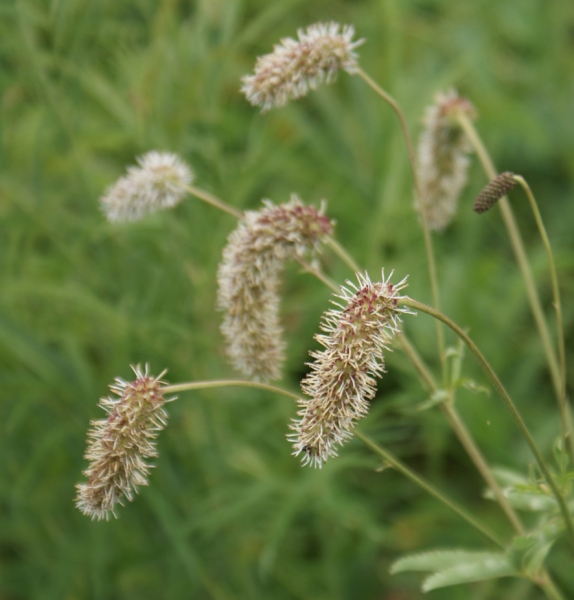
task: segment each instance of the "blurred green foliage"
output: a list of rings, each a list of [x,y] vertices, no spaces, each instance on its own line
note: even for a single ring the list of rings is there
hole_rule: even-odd
[[[422,301],[431,300],[421,234],[412,206],[412,185],[403,141],[394,115],[359,79],[347,75],[283,109],[259,115],[238,92],[239,80],[275,42],[311,22],[330,20],[355,24],[358,36],[368,40],[360,49],[361,65],[401,102],[416,136],[420,115],[436,91],[454,85],[478,107],[478,127],[500,168],[524,174],[536,193],[556,251],[569,343],[574,337],[573,185],[574,177],[574,3],[564,0],[483,0],[472,2],[441,0],[274,0],[4,0],[0,5],[0,454],[0,599],[330,599],[419,599],[420,577],[387,573],[399,553],[444,545],[489,549],[486,541],[393,471],[377,472],[378,460],[355,440],[321,471],[300,468],[284,437],[296,408],[286,399],[240,388],[184,394],[169,407],[170,424],[159,440],[160,456],[149,487],[112,522],[93,523],[73,508],[74,483],[80,481],[88,420],[102,417],[96,404],[115,376],[130,377],[129,364],[150,362],[153,374],[169,367],[169,382],[233,376],[223,358],[214,303],[216,267],[233,220],[192,198],[173,211],[127,226],[110,226],[99,211],[97,198],[141,152],[157,148],[178,152],[193,166],[197,183],[239,208],[258,207],[263,196],[282,203],[293,190],[313,204],[326,197],[340,239],[375,278],[382,267],[410,277],[409,294]],[[478,218],[469,208],[486,179],[476,163],[454,226],[435,239],[444,312],[469,329],[510,390],[547,453],[558,430],[558,416],[544,360],[518,272],[497,210]],[[496,504],[481,498],[482,483],[437,411],[416,412],[425,395],[407,361],[396,351],[363,428],[501,532],[510,532]],[[284,385],[296,391],[315,330],[331,294],[309,276],[291,267],[285,276],[283,312],[290,346]],[[458,406],[491,462],[524,470],[531,458],[497,397],[461,392]],[[505,581],[430,592],[429,599],[539,598],[540,592],[521,582]],[[511,195],[549,315],[551,293],[544,253],[524,198],[518,190]],[[436,367],[434,324],[422,314],[407,321],[407,330],[429,362]],[[571,557],[563,543],[552,552],[550,564],[567,596],[574,593]],[[326,269],[340,282],[351,275],[332,254],[325,252]],[[467,358],[464,372],[484,385],[479,369]]]

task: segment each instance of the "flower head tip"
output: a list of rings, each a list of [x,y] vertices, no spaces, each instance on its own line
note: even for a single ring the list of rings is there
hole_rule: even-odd
[[[114,185],[110,186],[100,201],[102,209],[110,222],[136,221],[148,214],[177,205],[185,195],[185,187],[191,183],[193,178],[191,170],[177,155],[166,152],[151,151],[136,159],[139,167],[131,166],[127,168],[128,173],[117,181]]]
[[[298,40],[287,38],[282,39],[280,44],[275,45],[272,53],[257,58],[254,75],[247,75],[242,78],[243,85],[241,89],[251,104],[263,107],[261,111],[266,111],[273,107],[282,107],[291,99],[296,99],[305,96],[309,89],[316,89],[319,84],[332,82],[340,69],[352,73],[358,70],[357,55],[353,50],[365,40],[353,41],[354,28],[350,25],[341,26],[335,22],[313,24],[305,30],[298,29]]]

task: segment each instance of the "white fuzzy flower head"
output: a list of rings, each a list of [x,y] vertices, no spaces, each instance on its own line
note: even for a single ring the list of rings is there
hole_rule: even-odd
[[[472,149],[466,135],[456,120],[456,115],[462,113],[473,119],[477,116],[475,110],[469,100],[459,96],[453,89],[445,94],[439,93],[435,98],[435,103],[427,108],[423,121],[424,128],[419,138],[418,151],[418,170],[422,194],[422,198],[414,202],[416,209],[420,212],[422,202],[426,215],[430,230],[440,231],[447,227],[456,212],[458,199],[467,179],[469,160],[468,155]]]
[[[289,202],[278,206],[264,200],[264,208],[258,211],[247,211],[235,230],[230,234],[218,272],[218,307],[225,312],[221,330],[226,342],[226,350],[233,367],[248,377],[256,380],[267,381],[279,378],[284,357],[283,334],[279,319],[279,293],[280,277],[285,260],[310,258],[318,251],[320,242],[332,231],[333,224],[320,208],[304,205],[294,193]]]
[[[342,293],[339,297],[345,305],[334,303],[340,310],[332,309],[324,313],[321,328],[326,335],[318,334],[314,337],[325,349],[310,353],[315,362],[309,364],[311,371],[301,382],[302,391],[311,398],[298,401],[301,410],[297,413],[301,418],[294,421],[290,428],[294,431],[286,437],[293,443],[294,455],[303,454],[303,464],[319,467],[330,457],[337,456],[337,446],[342,445],[351,438],[356,421],[368,413],[370,402],[376,394],[376,380],[384,371],[384,350],[389,350],[389,343],[399,331],[400,315],[411,312],[407,308],[399,306],[400,292],[406,285],[406,279],[393,285],[383,272],[381,281],[373,283],[367,275],[357,274],[358,286],[348,281],[349,288],[342,287]]]
[[[133,368],[136,378],[132,383],[117,377],[109,389],[119,397],[102,398],[98,405],[109,414],[106,419],[91,422],[92,428],[88,433],[88,446],[84,458],[90,461],[89,467],[82,473],[88,477],[88,482],[77,485],[76,507],[84,514],[98,520],[108,519],[111,514],[115,515],[115,505],[124,503],[124,498],[131,502],[140,485],[148,485],[148,475],[152,465],[145,460],[157,456],[154,439],[167,424],[167,414],[163,407],[165,402],[161,389],[164,382],[160,380],[165,371],[156,378],[149,376],[147,364],[143,373],[139,366]]]
[[[128,174],[122,177],[113,185],[109,187],[100,202],[103,211],[110,222],[136,221],[151,213],[177,205],[185,194],[185,187],[191,183],[193,178],[191,170],[177,155],[166,152],[151,151],[136,159],[140,167],[131,166],[127,168]]]
[[[262,107],[262,113],[273,107],[282,107],[291,99],[297,99],[306,95],[309,89],[316,89],[321,83],[332,83],[340,69],[352,74],[358,72],[357,55],[353,50],[365,40],[353,41],[354,28],[350,25],[341,26],[335,22],[313,24],[305,30],[298,29],[298,40],[287,38],[282,39],[280,44],[274,46],[273,52],[257,58],[254,74],[242,77],[243,85],[241,89],[251,104]]]

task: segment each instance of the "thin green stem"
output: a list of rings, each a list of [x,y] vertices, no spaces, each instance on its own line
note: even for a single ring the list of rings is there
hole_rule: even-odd
[[[418,175],[416,159],[412,140],[404,114],[396,100],[384,90],[368,75],[360,68],[358,74],[380,97],[388,103],[397,115],[407,147],[409,162],[411,167],[415,190],[420,210],[420,214],[427,260],[433,306],[439,310],[440,306],[436,265],[432,239],[422,193],[422,189]],[[439,355],[444,379],[446,380],[446,358],[444,332],[441,326],[438,322],[436,327]]]
[[[516,424],[531,450],[549,486],[559,505],[560,510],[571,538],[574,543],[574,525],[565,500],[535,442],[519,412],[511,398],[493,369],[471,338],[453,321],[435,309],[412,299],[404,297],[400,303],[425,313],[441,321],[460,337],[474,356],[510,412]]]
[[[546,320],[535,284],[521,236],[510,204],[505,195],[499,202],[502,214],[521,273],[525,283],[527,294],[535,322],[540,335],[550,371],[555,391],[559,397],[561,388],[559,367]],[[462,113],[458,113],[457,118],[476,152],[487,176],[492,180],[498,175],[491,158],[474,126],[468,117]]]
[[[413,471],[387,450],[359,431],[355,431],[355,435],[372,450],[398,471],[441,502],[454,512],[474,528],[498,546],[504,548],[504,543],[499,539],[497,535],[477,520],[470,513],[453,501],[448,498],[440,491],[427,481]]]
[[[566,398],[566,361],[563,322],[559,286],[553,254],[548,236],[535,198],[530,187],[523,177],[515,174],[514,179],[520,184],[525,192],[530,204],[544,246],[547,254],[552,284],[554,304],[556,313],[559,356],[560,380],[559,404],[561,413],[561,417],[563,444],[565,452],[567,445],[567,438],[569,438],[570,448],[572,457],[574,460],[574,435]]]
[[[308,263],[302,259],[296,258],[297,262],[308,272],[313,275],[328,287],[335,293],[340,293],[341,291],[340,287],[332,280],[318,268]]]
[[[355,274],[359,272],[360,268],[353,258],[341,244],[334,238],[327,235],[326,242],[333,250],[347,265],[353,272]]]
[[[549,573],[544,569],[541,574],[543,579],[540,581],[535,581],[545,593],[549,600],[565,600],[565,599],[562,593],[557,587],[551,577]]]
[[[234,208],[230,205],[221,200],[215,196],[204,190],[187,184],[184,188],[190,194],[195,196],[209,204],[239,219],[243,216],[242,212]]]
[[[518,516],[508,501],[492,473],[491,469],[454,405],[454,391],[451,390],[448,400],[440,404],[441,410],[460,442],[489,488],[514,529],[519,534],[524,534],[524,528]],[[431,393],[436,393],[439,389],[437,384],[429,369],[405,335],[401,334],[399,338],[402,347]]]
[[[283,395],[292,399],[299,400],[300,396],[278,387],[268,384],[250,381],[240,380],[214,380],[210,381],[203,381],[189,382],[178,384],[168,385],[161,388],[162,393],[167,394],[203,389],[227,387],[245,387],[263,390]]]

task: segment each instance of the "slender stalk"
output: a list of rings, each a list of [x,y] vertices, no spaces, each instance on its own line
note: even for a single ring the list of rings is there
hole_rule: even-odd
[[[544,569],[541,574],[543,578],[542,581],[535,580],[535,581],[545,593],[549,600],[565,600],[565,599],[560,590],[556,586],[554,582],[551,578],[548,572]]]
[[[347,265],[355,274],[359,272],[360,268],[353,258],[341,244],[334,238],[327,235],[326,242],[333,250]]]
[[[572,458],[574,459],[574,434],[566,397],[566,361],[563,322],[559,287],[555,264],[551,247],[543,221],[535,198],[528,183],[520,175],[515,175],[513,179],[520,184],[528,197],[542,241],[546,251],[548,260],[552,284],[554,304],[556,314],[559,357],[560,379],[560,389],[558,398],[561,415],[562,434],[564,451],[567,449],[567,436],[569,439]]]
[[[504,544],[495,533],[490,530],[476,519],[467,511],[456,503],[448,498],[440,491],[408,467],[387,450],[359,431],[355,431],[355,435],[362,441],[372,450],[398,471],[445,505],[474,528],[497,545],[504,548]]]
[[[511,398],[493,369],[470,337],[455,323],[443,314],[431,307],[409,298],[404,298],[400,303],[425,313],[440,320],[458,335],[464,342],[476,359],[510,412],[515,422],[531,450],[551,490],[559,505],[560,510],[569,533],[574,543],[574,524],[565,500],[535,442],[519,412]]]
[[[522,239],[511,207],[507,198],[503,197],[499,202],[502,214],[511,242],[515,255],[525,283],[527,294],[536,325],[540,335],[547,360],[556,394],[560,396],[560,373],[550,334],[530,267]],[[489,179],[493,179],[497,176],[497,172],[490,156],[472,122],[464,114],[457,114],[457,119],[476,151],[483,168]]]
[[[341,293],[340,287],[336,285],[334,281],[331,279],[318,268],[305,261],[301,259],[296,259],[299,264],[308,272],[313,275],[322,282],[333,291],[336,293]]]
[[[380,97],[388,103],[397,115],[407,147],[408,157],[412,172],[416,194],[420,207],[421,222],[427,259],[433,306],[438,310],[440,309],[437,273],[433,245],[425,207],[422,198],[422,189],[418,175],[415,152],[406,120],[403,112],[396,100],[384,90],[368,75],[360,68],[358,74]],[[436,329],[440,360],[444,379],[446,380],[446,358],[444,334],[441,324],[437,323]]]
[[[183,188],[189,193],[195,196],[213,206],[239,219],[243,216],[243,213],[206,191],[191,185],[187,185]]]
[[[227,387],[246,387],[268,391],[282,395],[297,400],[301,397],[298,395],[278,387],[268,384],[250,381],[240,380],[214,380],[210,381],[199,381],[168,385],[161,388],[162,393],[166,394],[203,389]]]
[[[440,408],[460,442],[489,488],[514,529],[519,534],[524,534],[524,528],[518,516],[508,501],[493,475],[489,465],[483,456],[474,439],[464,423],[454,405],[454,393],[451,389],[448,400],[440,403]],[[401,334],[399,338],[403,349],[426,384],[431,393],[437,393],[438,385],[422,359],[405,335]]]

